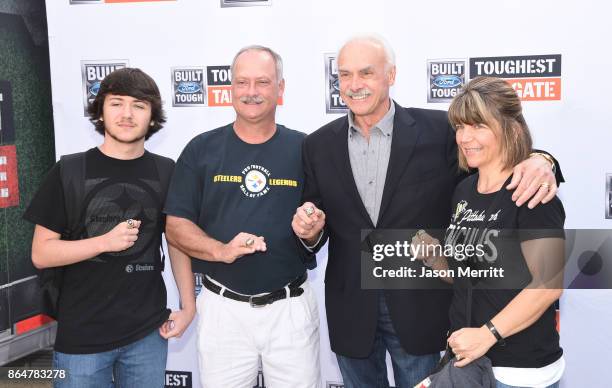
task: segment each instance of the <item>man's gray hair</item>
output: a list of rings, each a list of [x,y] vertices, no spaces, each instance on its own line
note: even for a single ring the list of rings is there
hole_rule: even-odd
[[[348,44],[358,42],[368,42],[382,47],[384,51],[386,60],[389,65],[395,66],[395,54],[393,50],[388,42],[385,38],[378,34],[373,33],[363,34],[355,35],[346,40],[343,44],[338,51],[338,56],[343,48],[347,46]]]
[[[237,59],[244,52],[253,50],[266,52],[271,55],[274,61],[276,69],[276,73],[277,79],[279,83],[283,78],[283,64],[281,56],[269,47],[258,45],[252,45],[241,48],[238,52],[234,57],[231,66],[231,73],[233,78],[234,69]]]

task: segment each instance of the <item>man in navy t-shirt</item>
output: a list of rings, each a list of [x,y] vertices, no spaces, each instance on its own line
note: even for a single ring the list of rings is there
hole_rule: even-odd
[[[249,46],[239,51],[232,64],[232,93],[236,119],[233,123],[198,135],[186,146],[177,162],[165,206],[168,239],[192,257],[192,270],[201,276],[203,288],[195,303],[199,314],[198,331],[198,347],[201,382],[204,387],[248,387],[255,381],[260,357],[267,387],[316,387],[320,386],[319,367],[319,323],[316,299],[306,280],[305,260],[309,259],[298,246],[290,225],[293,214],[301,199],[303,180],[301,149],[304,134],[275,123],[276,106],[283,94],[282,60],[273,50],[260,46]]]

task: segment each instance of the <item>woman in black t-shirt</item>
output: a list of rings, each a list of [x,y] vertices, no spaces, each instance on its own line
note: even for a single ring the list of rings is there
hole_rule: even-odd
[[[556,326],[554,304],[561,295],[563,252],[564,247],[563,236],[564,210],[557,197],[532,209],[516,206],[511,197],[514,192],[504,189],[512,177],[512,167],[529,157],[532,150],[531,136],[523,116],[520,101],[512,87],[501,79],[478,77],[467,84],[461,93],[455,97],[449,109],[449,119],[456,131],[460,168],[479,170],[459,184],[453,198],[454,213],[444,241],[445,246],[461,247],[464,253],[469,245],[475,253],[466,259],[457,255],[451,260],[426,259],[425,264],[437,269],[450,269],[453,276],[454,296],[450,312],[451,332],[448,343],[456,357],[455,366],[462,367],[484,355],[491,359],[498,388],[507,387],[557,387],[565,366]],[[419,238],[431,243],[431,236],[420,231]],[[548,185],[542,182],[540,190],[548,190]]]

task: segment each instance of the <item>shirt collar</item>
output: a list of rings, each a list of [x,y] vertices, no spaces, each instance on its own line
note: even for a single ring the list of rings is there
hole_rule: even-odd
[[[395,111],[395,106],[394,102],[390,98],[390,107],[389,109],[380,121],[373,126],[372,129],[377,128],[386,136],[391,136],[393,130],[393,126]],[[349,137],[352,131],[355,131],[361,133],[361,128],[357,127],[354,121],[354,114],[349,110],[348,114],[349,132]]]

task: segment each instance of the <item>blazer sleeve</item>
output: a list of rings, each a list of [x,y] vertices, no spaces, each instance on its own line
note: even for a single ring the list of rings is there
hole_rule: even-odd
[[[311,202],[318,208],[325,212],[325,205],[322,201],[315,174],[311,162],[311,158],[314,156],[312,150],[309,148],[310,140],[307,136],[302,145],[302,162],[304,173],[304,188],[302,196],[302,203],[307,202]],[[327,241],[329,235],[328,228],[324,226],[323,230],[323,234],[316,245],[310,249],[306,248],[300,239],[296,236],[299,246],[305,253],[313,256],[312,258],[314,261],[314,256]]]

